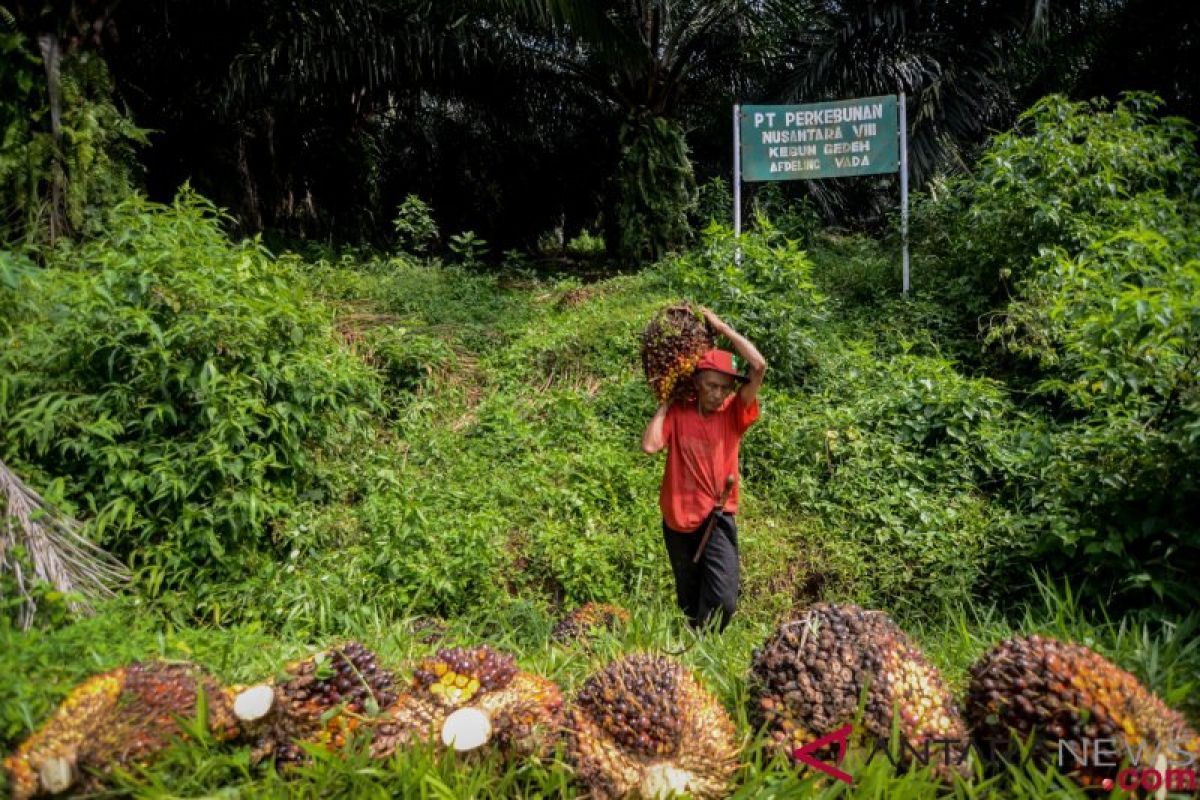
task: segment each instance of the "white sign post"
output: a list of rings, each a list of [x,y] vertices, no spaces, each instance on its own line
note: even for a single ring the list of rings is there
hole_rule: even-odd
[[[741,226],[741,163],[740,152],[741,148],[740,135],[740,105],[734,103],[733,110],[734,164],[734,184],[733,188],[734,206],[733,218],[734,222],[735,236],[740,238]]]
[[[902,91],[899,95],[899,107],[900,123],[899,127],[901,200],[902,205],[901,214],[902,249],[902,291],[904,295],[908,296],[910,285],[910,273],[908,227],[908,174],[906,96]]]

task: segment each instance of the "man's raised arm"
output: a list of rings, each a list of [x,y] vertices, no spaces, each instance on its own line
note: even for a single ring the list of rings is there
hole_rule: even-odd
[[[763,382],[767,364],[766,360],[750,341],[738,333],[709,309],[703,308],[703,314],[706,320],[715,333],[725,336],[730,342],[735,351],[747,365],[749,379],[738,391],[744,406],[752,405]]]

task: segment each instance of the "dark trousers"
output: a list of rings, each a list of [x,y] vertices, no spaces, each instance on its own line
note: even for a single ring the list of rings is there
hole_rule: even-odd
[[[679,532],[670,528],[663,521],[663,536],[674,576],[678,604],[693,627],[704,627],[714,615],[719,615],[719,630],[724,630],[735,610],[739,591],[740,570],[738,555],[737,527],[733,515],[720,513],[699,563],[694,565],[693,560],[709,517],[693,532]]]

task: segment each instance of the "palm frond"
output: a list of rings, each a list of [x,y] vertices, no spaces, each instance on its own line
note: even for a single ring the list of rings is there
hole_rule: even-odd
[[[47,502],[0,461],[0,577],[11,574],[20,602],[19,623],[25,629],[32,623],[37,607],[32,582],[43,581],[70,598],[69,607],[77,613],[90,611],[94,601],[114,594],[114,588],[129,581],[129,575],[124,565],[80,534],[81,524]],[[32,575],[25,573],[25,557],[31,566]]]

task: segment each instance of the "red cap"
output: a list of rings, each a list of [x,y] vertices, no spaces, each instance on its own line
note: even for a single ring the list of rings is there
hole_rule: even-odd
[[[735,370],[732,352],[714,348],[707,351],[696,365],[695,370],[712,370],[732,376],[743,381],[749,381],[748,377]]]

